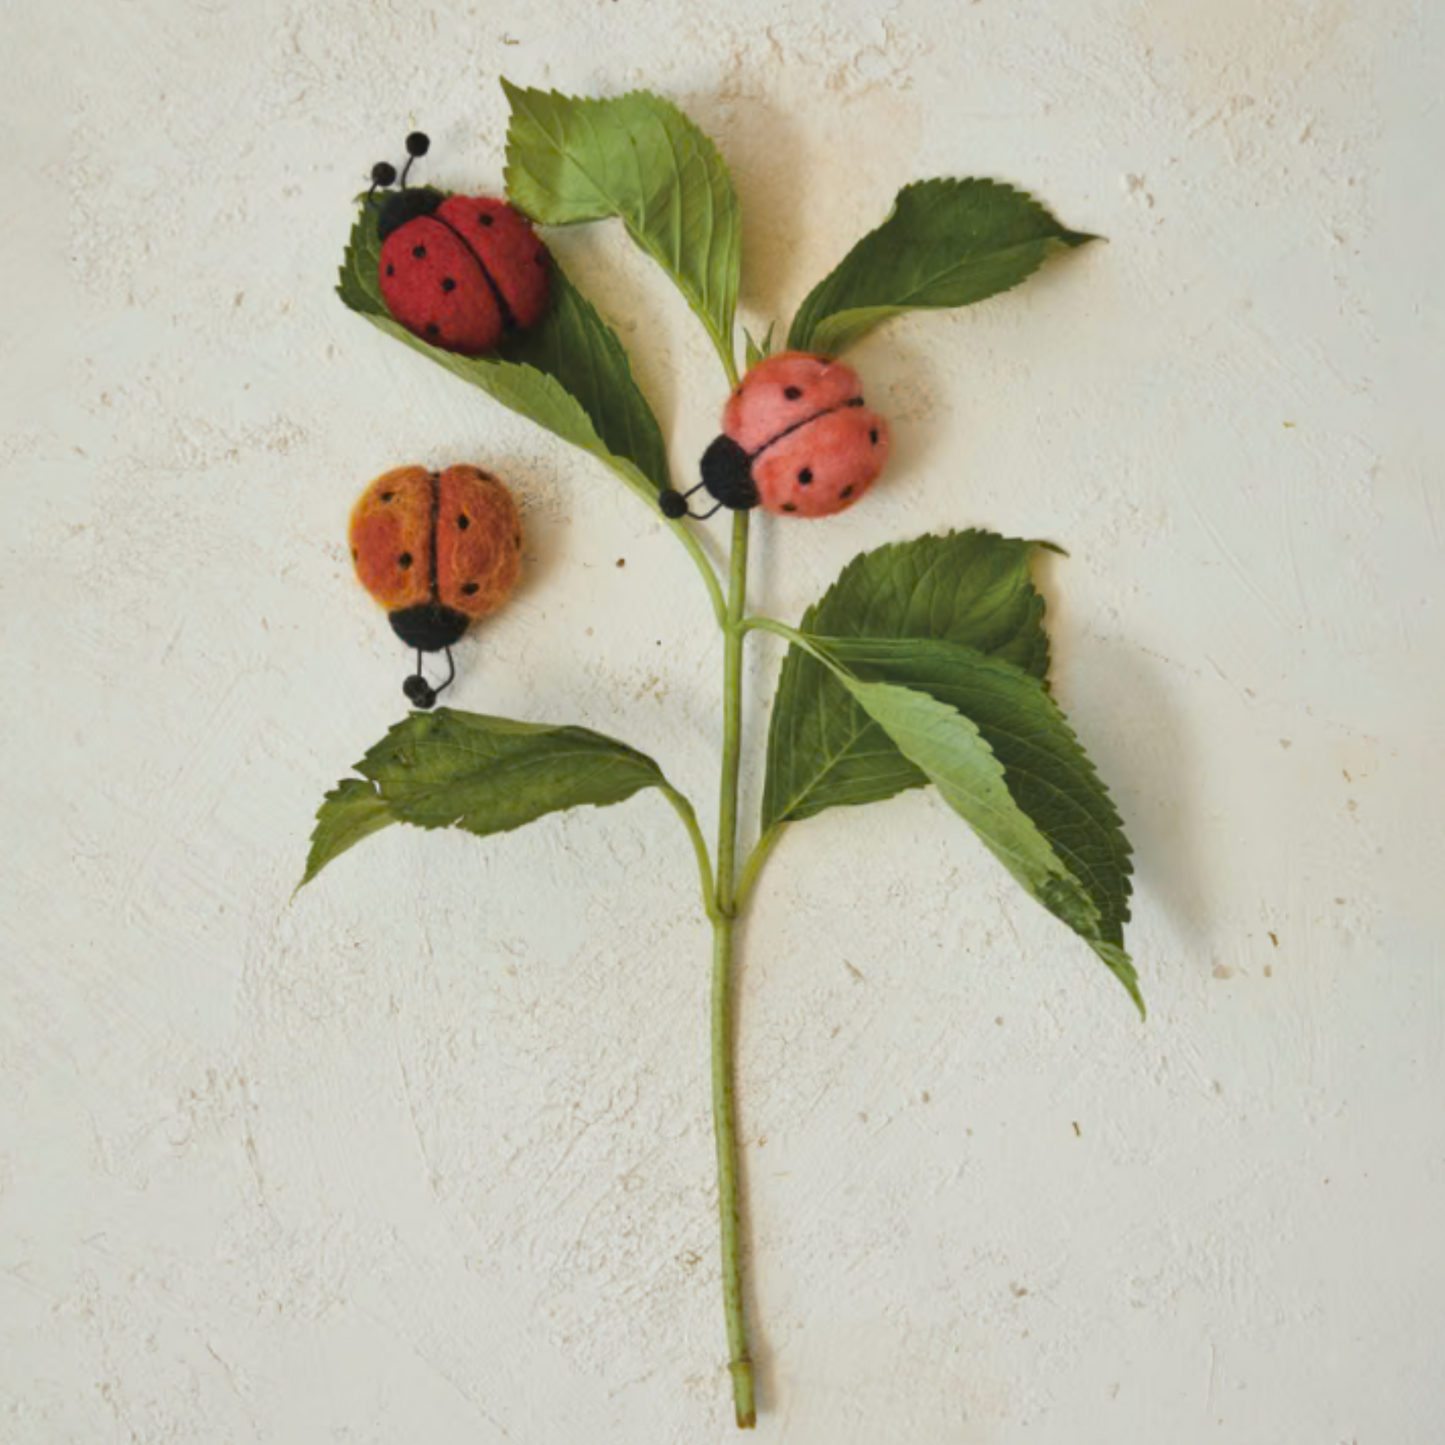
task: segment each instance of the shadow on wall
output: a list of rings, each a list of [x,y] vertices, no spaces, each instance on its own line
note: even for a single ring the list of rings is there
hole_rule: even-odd
[[[1113,796],[1135,850],[1136,915],[1139,892],[1156,897],[1184,945],[1192,968],[1211,969],[1203,861],[1199,849],[1198,785],[1195,777],[1197,750],[1183,712],[1166,686],[1158,664],[1129,640],[1095,639],[1091,644],[1087,670],[1089,695],[1100,700],[1130,698],[1127,726],[1093,729],[1081,738]]]

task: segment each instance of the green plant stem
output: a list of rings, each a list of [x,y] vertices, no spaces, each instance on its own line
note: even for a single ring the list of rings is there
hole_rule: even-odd
[[[742,618],[739,624],[742,631],[765,631],[798,645],[810,651],[808,638],[796,629],[765,615],[754,615]]]
[[[785,823],[777,823],[760,837],[749,856],[740,876],[735,895],[735,907],[739,912],[743,910],[758,876],[769,855],[781,836]]]
[[[716,924],[719,917],[710,855],[692,804],[688,799],[669,784],[664,784],[660,790],[677,812],[687,830],[694,849],[699,871],[704,905],[708,918]]]
[[[718,625],[725,631],[728,625],[727,616],[727,605],[715,568],[690,528],[682,522],[668,522],[669,529],[688,553],[702,577],[708,593]],[[656,512],[655,500],[653,506]]]
[[[738,898],[735,887],[738,789],[741,749],[741,714],[745,603],[750,513],[746,510],[735,513],[730,568],[727,614],[724,630],[724,733],[721,771],[711,1012],[712,1093],[718,1173],[723,1292],[736,1417],[739,1428],[753,1429],[756,1419],[754,1379],[743,1306],[738,1156],[734,1101],[734,1049],[732,1003],[732,949]]]

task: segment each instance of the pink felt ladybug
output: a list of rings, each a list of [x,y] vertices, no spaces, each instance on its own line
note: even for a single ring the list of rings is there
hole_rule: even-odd
[[[705,517],[724,507],[739,511],[760,505],[769,512],[806,517],[834,515],[855,503],[877,479],[889,452],[889,432],[883,417],[865,406],[858,375],[842,362],[806,353],[788,351],[752,366],[723,409],[723,432],[708,448],[701,461],[701,484],[718,504]],[[683,494],[668,490],[660,498],[661,509],[671,520],[690,514]]]
[[[378,219],[378,235],[382,242],[378,277],[382,297],[396,322],[439,349],[474,356],[494,349],[508,332],[535,326],[546,311],[550,279],[550,257],[526,218],[504,201],[488,197],[446,196],[432,188],[406,188],[406,177],[414,160],[428,153],[429,137],[417,131],[405,139],[409,158],[401,176],[401,188],[388,197]],[[394,167],[382,161],[372,169],[373,189],[389,187],[397,179]]]

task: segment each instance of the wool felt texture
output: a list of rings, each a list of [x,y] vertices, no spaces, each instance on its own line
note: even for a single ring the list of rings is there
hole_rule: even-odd
[[[747,454],[760,505],[769,512],[817,518],[839,513],[858,501],[878,477],[888,456],[890,441],[886,420],[865,405],[858,374],[842,362],[805,353],[789,352],[764,360],[751,368],[725,404],[722,431]]]
[[[495,348],[509,330],[534,326],[545,315],[550,289],[550,257],[526,218],[505,202],[494,198],[452,196],[397,226],[384,240],[379,261],[379,285],[389,311],[403,327],[439,348],[467,355],[478,355]],[[389,207],[413,197],[437,193],[401,191]]]
[[[495,476],[471,465],[454,465],[437,474],[417,465],[385,472],[367,487],[350,514],[350,546],[358,580],[392,616],[393,627],[406,643],[425,651],[437,651],[458,639],[471,621],[496,611],[514,591],[521,574],[522,529],[519,512],[508,488]]]

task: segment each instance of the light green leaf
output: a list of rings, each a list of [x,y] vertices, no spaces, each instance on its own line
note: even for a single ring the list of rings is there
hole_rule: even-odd
[[[946,639],[1005,659],[1042,678],[1048,666],[1048,642],[1042,626],[1044,606],[1030,579],[1030,559],[1038,544],[979,531],[965,531],[889,545],[861,555],[848,564],[823,599],[803,616],[803,631],[839,637],[910,637]],[[875,802],[927,781],[824,665],[794,646],[785,659],[771,716],[762,816],[765,831],[837,806]]]
[[[749,369],[765,359],[772,353],[773,335],[776,323],[770,322],[767,330],[760,343],[754,340],[750,332],[744,329],[746,367]]]
[[[656,418],[633,377],[628,357],[615,333],[570,282],[553,257],[550,305],[540,325],[510,337],[496,353],[473,358],[435,348],[394,321],[381,298],[377,277],[380,251],[376,208],[362,206],[341,266],[338,293],[346,304],[381,329],[482,390],[506,406],[602,460],[632,489],[655,506],[657,492],[670,485],[666,450]]]
[[[1123,923],[1128,917],[1129,849],[1112,804],[1085,755],[1039,680],[1008,664],[948,642],[811,638],[810,647],[913,765],[925,775],[1030,895],[1090,944],[1144,1012],[1136,973],[1123,945]]]
[[[460,827],[480,836],[512,830],[549,813],[585,805],[603,806],[624,801],[642,788],[667,786],[654,760],[616,741],[579,727],[530,724],[443,708],[429,713],[415,712],[391,728],[355,767],[363,778],[343,780],[324,800],[312,838],[303,884],[350,847],[393,821],[429,828]]]
[[[511,201],[543,224],[562,225],[619,217],[631,238],[669,272],[708,332],[730,372],[733,365],[733,332],[741,259],[741,214],[728,170],[709,138],[675,106],[650,92],[638,91],[613,99],[592,100],[519,87],[501,81],[512,108],[507,144],[506,187]]]
[[[1077,247],[1096,237],[1067,229],[1030,196],[1001,183],[983,179],[934,179],[911,184],[898,193],[892,212],[882,225],[861,239],[838,266],[807,296],[790,329],[788,348],[838,356],[884,320],[911,310],[962,307],[1007,290],[1025,280],[1054,249]]]

